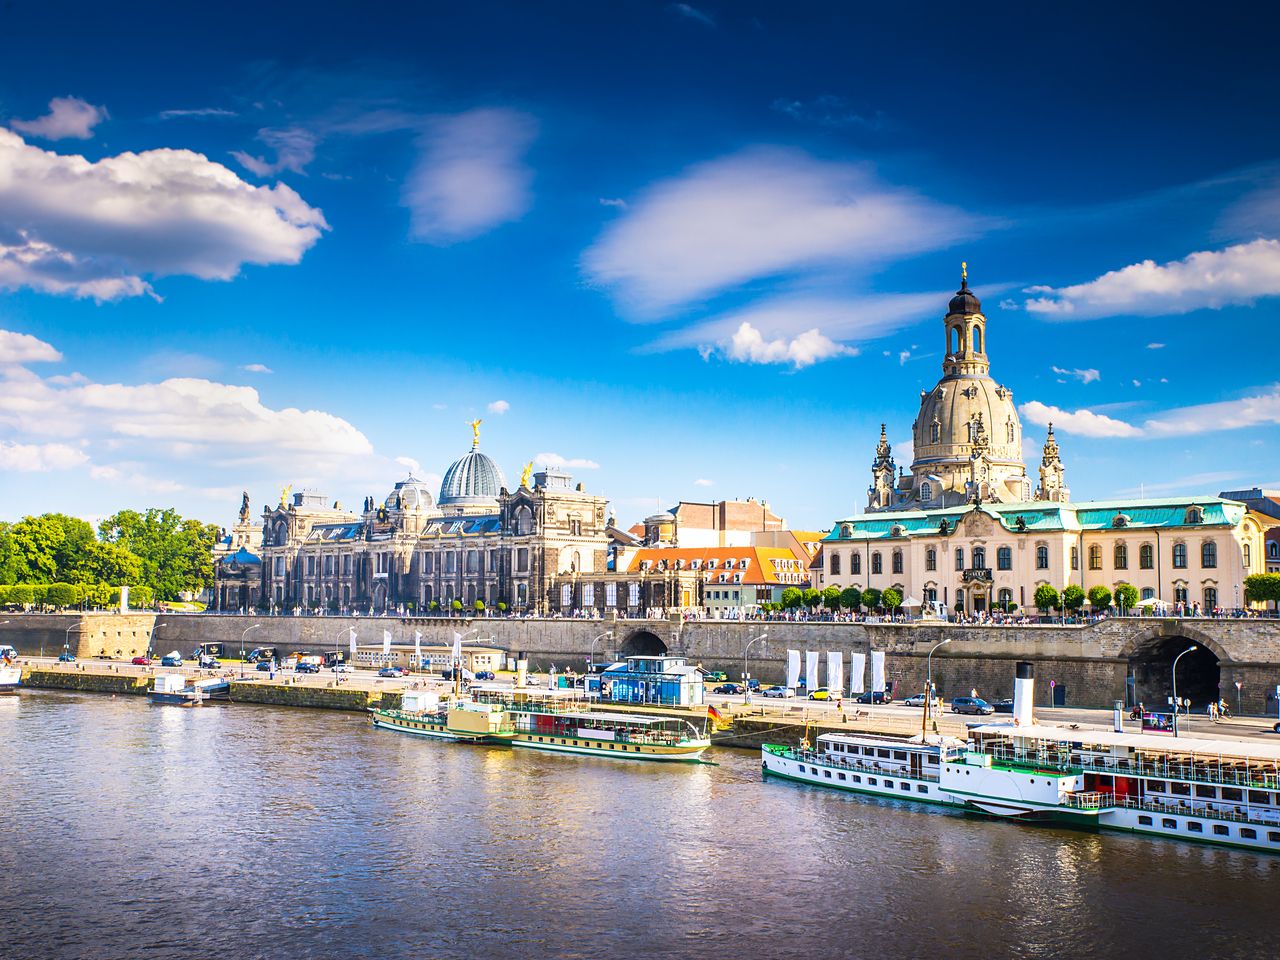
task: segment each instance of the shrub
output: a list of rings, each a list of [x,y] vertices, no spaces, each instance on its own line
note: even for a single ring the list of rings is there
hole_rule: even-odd
[[[1057,608],[1060,603],[1060,596],[1057,589],[1048,584],[1041,584],[1036,590],[1034,594],[1033,601],[1035,605],[1042,613],[1052,608]]]
[[[845,609],[856,610],[862,606],[863,600],[862,592],[858,588],[851,586],[842,591],[840,595],[841,604]]]
[[[1090,604],[1094,610],[1099,610],[1108,608],[1111,604],[1112,595],[1109,589],[1102,585],[1097,585],[1088,590],[1088,599]]]
[[[1063,589],[1061,596],[1062,604],[1065,609],[1072,611],[1078,611],[1083,605],[1086,599],[1086,595],[1082,587],[1076,584],[1070,584]]]
[[[884,590],[881,596],[881,604],[891,611],[895,610],[901,606],[903,598],[899,592],[892,588]]]
[[[876,609],[881,606],[882,598],[881,592],[878,588],[868,587],[862,594],[862,600],[864,605],[870,609]]]

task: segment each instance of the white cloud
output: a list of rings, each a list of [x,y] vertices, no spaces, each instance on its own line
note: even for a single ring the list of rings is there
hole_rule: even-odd
[[[1165,343],[1156,342],[1152,342],[1147,344],[1147,349],[1153,349],[1151,350],[1162,349],[1165,347]]]
[[[1019,411],[1028,422],[1043,426],[1052,422],[1056,429],[1083,436],[1104,438],[1117,437],[1138,437],[1143,432],[1133,425],[1084,409],[1071,412],[1036,401],[1021,404]]]
[[[555,452],[542,452],[536,454],[533,458],[534,463],[550,467],[557,467],[575,469],[598,469],[600,465],[594,460],[578,458],[566,458]]]
[[[10,128],[25,134],[47,140],[72,139],[90,139],[93,135],[93,128],[109,116],[104,107],[94,106],[79,98],[73,97],[59,97],[49,100],[49,113],[35,120],[26,121],[15,119],[9,122]]]
[[[900,366],[905,366],[905,364],[911,357],[911,350],[900,350],[898,356]]]
[[[241,366],[241,369],[247,372],[262,374],[272,374],[273,370],[269,367],[260,363],[252,363]]]
[[[1143,382],[1137,379],[1132,379],[1132,385],[1136,388],[1140,388]]]
[[[510,407],[510,403],[505,400],[495,400],[487,405],[487,410],[492,413],[500,415],[509,411]]]
[[[748,322],[744,321],[728,341],[720,345],[723,352],[729,359],[740,362],[763,364],[790,364],[799,369],[823,360],[844,356],[857,355],[857,350],[831,340],[817,328],[812,328],[790,339],[784,337],[768,340]]]
[[[31,472],[43,472],[68,469],[85,464],[89,458],[83,451],[62,443],[26,444],[0,441],[0,471]]]
[[[837,265],[868,266],[906,254],[945,247],[976,230],[977,222],[962,211],[933,202],[912,191],[882,184],[868,166],[819,161],[795,149],[756,148],[693,167],[652,187],[584,253],[583,266],[591,280],[614,288],[625,302],[650,313],[712,295],[754,279]]]
[[[1148,419],[1143,427],[1150,436],[1176,436],[1266,425],[1280,424],[1280,384],[1276,384],[1255,395],[1238,399],[1171,409]]]
[[[882,116],[878,113],[870,117],[857,112],[844,98],[829,94],[824,94],[807,101],[787,98],[776,98],[771,105],[773,109],[803,123],[812,123],[821,126],[833,127],[856,126],[870,128],[878,128],[882,122]]]
[[[518,220],[531,205],[532,172],[525,162],[525,154],[536,134],[536,122],[526,114],[504,109],[480,109],[431,121],[417,142],[422,154],[403,187],[403,202],[410,212],[412,238],[440,246],[475,237],[502,223]]]
[[[717,22],[707,13],[686,3],[679,2],[670,4],[669,8],[683,18],[695,21],[709,27],[715,27]]]
[[[187,118],[229,118],[238,116],[237,112],[221,108],[197,108],[193,109],[173,109],[161,111],[158,116],[163,120]]]
[[[4,330],[0,330],[0,365],[9,364],[24,364],[34,362],[56,362],[63,358],[61,352],[50,344],[31,335]]]
[[[253,156],[243,151],[232,151],[232,156],[247,170],[259,177],[268,177],[286,170],[303,175],[315,156],[315,150],[318,140],[316,135],[300,127],[266,128],[258,130],[257,139],[276,153],[276,160],[270,161],[261,156]]]
[[[1061,376],[1074,378],[1080,380],[1082,384],[1100,381],[1100,372],[1096,369],[1091,368],[1087,369],[1065,369],[1054,366],[1051,368],[1053,372]]]
[[[410,475],[416,476],[422,471],[419,463],[416,459],[406,456],[398,456],[394,458],[394,462],[403,466],[409,471]]]
[[[699,478],[694,481],[694,486],[704,487],[708,487],[713,486],[713,481],[709,479]]]
[[[152,292],[144,276],[189,275],[204,279],[231,279],[244,264],[296,264],[327,227],[322,214],[284,184],[255,188],[224,167],[192,151],[165,149],[123,154],[91,162],[80,156],[55,154],[26,144],[20,137],[0,128],[0,288],[30,287],[45,292],[109,300]]]
[[[605,198],[603,197],[598,199],[601,206],[623,209],[627,209],[628,205],[625,200],[618,198]]]
[[[1251,304],[1259,298],[1280,294],[1280,240],[1260,239],[1214,251],[1193,252],[1183,259],[1159,265],[1150,259],[1106,274],[1090,282],[1061,288],[1042,286],[1029,287],[1025,292],[1040,295],[1026,301],[1026,310],[1054,319],[1085,319],[1121,315],[1160,315],[1179,314],[1205,308],[1218,309],[1230,305]]]

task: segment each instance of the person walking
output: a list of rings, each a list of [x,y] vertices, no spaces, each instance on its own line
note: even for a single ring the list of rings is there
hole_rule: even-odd
[[[1218,723],[1218,703],[1211,701],[1207,707],[1207,712],[1212,723]]]

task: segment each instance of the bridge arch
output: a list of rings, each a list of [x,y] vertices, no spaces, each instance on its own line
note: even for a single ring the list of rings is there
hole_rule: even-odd
[[[1193,709],[1202,709],[1207,703],[1222,698],[1222,663],[1231,663],[1219,643],[1193,627],[1178,624],[1172,631],[1163,626],[1154,626],[1133,637],[1125,646],[1122,654],[1128,662],[1128,674],[1132,682],[1134,699],[1157,711],[1168,710],[1168,699],[1173,693],[1173,661],[1194,645],[1194,650],[1182,656],[1177,665],[1177,690],[1179,698],[1190,700]]]
[[[627,636],[620,649],[620,655],[624,658],[634,656],[662,656],[668,654],[668,647],[653,631],[642,629],[634,632]]]

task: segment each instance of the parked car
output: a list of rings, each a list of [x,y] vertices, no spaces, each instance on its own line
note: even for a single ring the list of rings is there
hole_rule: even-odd
[[[759,680],[754,678],[749,678],[746,682],[746,687],[754,692],[759,692],[761,688]]]
[[[728,678],[726,673],[722,671],[704,671],[704,681],[716,683],[727,681]]]
[[[75,663],[76,659],[75,655],[65,652],[59,655],[58,660],[60,662]]]
[[[775,685],[763,689],[761,692],[763,696],[770,698],[784,698],[788,696],[788,688],[781,686]]]
[[[199,658],[199,667],[206,669],[218,669],[220,664],[217,658],[212,656],[204,655]]]
[[[338,661],[331,668],[333,673],[350,674],[355,672],[355,668],[350,664],[344,661]]]
[[[141,665],[146,666],[152,664],[152,660],[145,656],[137,656],[132,659],[131,663],[134,665]]]
[[[819,687],[808,693],[808,700],[823,701],[835,699],[836,694],[827,687]]]
[[[479,681],[492,681],[496,679],[495,673],[493,671],[483,670],[475,672],[475,679]]]
[[[745,688],[739,684],[733,683],[725,683],[713,689],[712,693],[726,695],[740,695],[745,692]]]
[[[320,670],[319,664],[310,662],[303,660],[299,660],[295,667],[295,673],[319,674]]]
[[[1014,700],[1011,698],[1005,698],[994,702],[992,705],[994,712],[1012,714],[1014,711]]]
[[[273,670],[273,663],[269,660],[261,660],[256,663],[256,670],[262,672],[267,672]]]
[[[397,666],[385,666],[378,671],[378,677],[399,678],[405,676],[405,670]]]
[[[966,697],[955,697],[951,703],[952,711],[957,714],[964,714],[987,715],[995,712],[994,707],[986,701],[979,697]]]
[[[174,652],[164,656],[161,661],[161,665],[167,667],[175,667],[183,665],[183,659],[178,653]]]
[[[902,701],[903,706],[916,707],[925,707],[927,699],[924,694],[915,694]]]
[[[868,691],[861,694],[855,698],[854,702],[860,704],[884,704],[891,703],[893,699],[892,695],[887,691]]]

